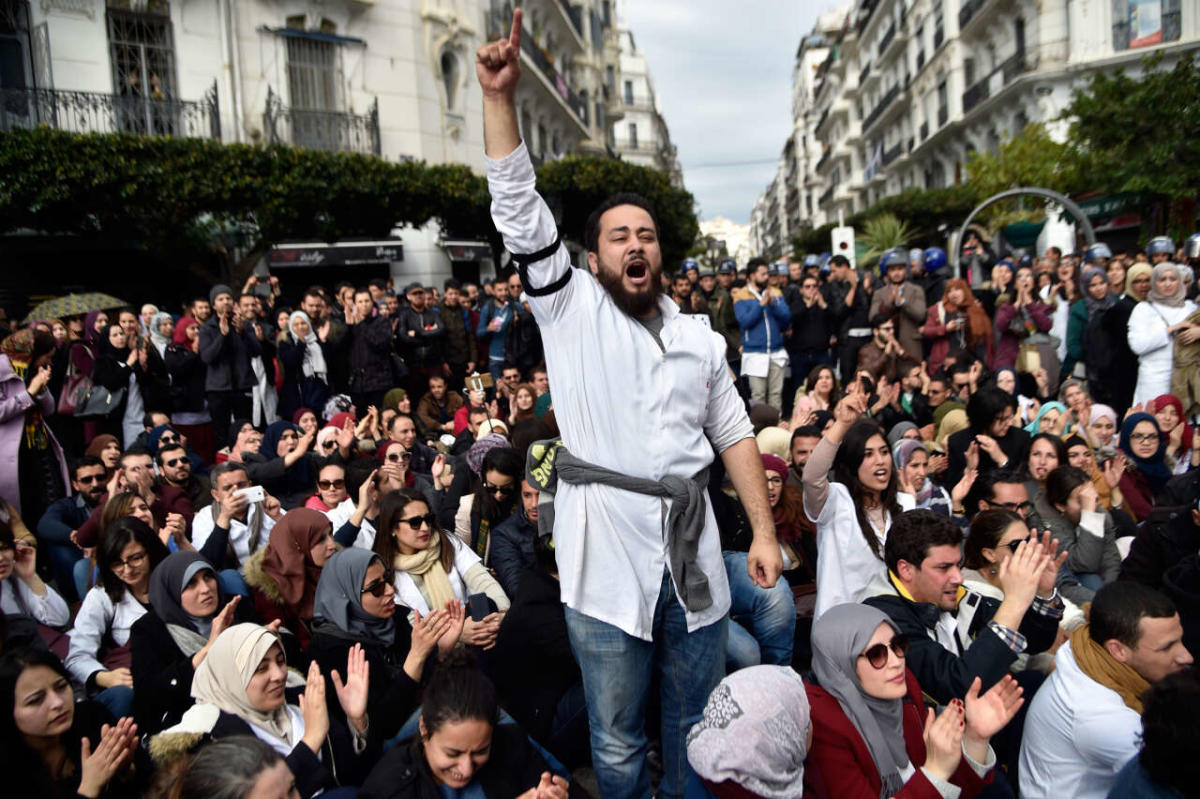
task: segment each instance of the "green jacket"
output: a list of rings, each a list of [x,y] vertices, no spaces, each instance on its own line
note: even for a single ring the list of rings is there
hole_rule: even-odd
[[[708,310],[713,330],[725,338],[727,345],[727,358],[736,359],[741,340],[741,332],[734,312],[733,301],[729,293],[722,288],[716,287],[708,301]]]

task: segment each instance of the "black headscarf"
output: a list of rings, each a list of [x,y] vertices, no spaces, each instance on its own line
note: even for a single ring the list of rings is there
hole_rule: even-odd
[[[127,340],[125,347],[119,348],[112,345],[110,341],[110,331],[114,328],[119,328],[120,326],[116,324],[109,324],[103,331],[97,343],[99,348],[100,353],[104,354],[118,361],[123,362],[128,360],[130,353]]]

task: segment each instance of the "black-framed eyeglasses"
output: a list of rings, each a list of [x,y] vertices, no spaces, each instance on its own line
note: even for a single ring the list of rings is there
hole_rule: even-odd
[[[89,484],[103,482],[105,476],[102,474],[96,474],[92,475],[83,475],[76,478],[76,481],[82,484],[89,485]]]
[[[342,489],[345,487],[345,479],[335,479],[333,480],[318,480],[318,486],[321,490]]]
[[[1144,443],[1155,442],[1159,440],[1160,436],[1158,433],[1131,433],[1129,437],[1132,443]]]
[[[170,468],[174,468],[183,463],[188,463],[187,457],[180,457],[178,458],[174,458],[170,460],[164,461],[164,465]]]
[[[500,494],[507,496],[512,495],[515,491],[515,486],[511,485],[507,486],[497,486],[485,481],[483,485],[484,490],[489,493]]]
[[[1032,507],[1032,503],[1027,501],[1021,502],[1010,502],[1002,503],[991,500],[982,500],[990,507],[1003,509],[1018,513],[1025,511]]]
[[[889,649],[898,659],[904,660],[908,646],[908,637],[897,633],[889,643],[878,643],[866,649],[860,656],[866,658],[871,667],[878,670],[887,666]]]
[[[136,568],[146,561],[148,555],[145,551],[133,554],[122,560],[116,560],[111,563],[110,567],[113,572],[119,572],[127,567]]]
[[[431,529],[435,527],[437,523],[437,518],[435,513],[430,513],[401,519],[399,521],[414,529],[419,529],[423,524],[428,525]]]
[[[768,476],[766,479],[766,483],[771,486],[778,486],[783,484],[783,478],[778,476]]]
[[[370,594],[374,597],[381,598],[386,595],[388,587],[392,586],[395,576],[394,570],[386,569],[382,577],[378,580],[372,582],[361,591],[362,594]]]

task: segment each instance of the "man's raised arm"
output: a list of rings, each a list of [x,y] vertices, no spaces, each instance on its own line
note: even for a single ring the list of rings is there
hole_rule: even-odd
[[[514,11],[511,30],[508,38],[485,44],[477,50],[476,69],[483,96],[485,151],[489,158],[498,160],[512,153],[521,144],[515,108],[514,95],[520,75],[520,44],[523,11],[519,8]]]

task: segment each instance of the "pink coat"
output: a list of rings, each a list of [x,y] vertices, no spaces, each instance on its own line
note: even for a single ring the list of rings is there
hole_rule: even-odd
[[[7,355],[0,354],[0,499],[7,501],[21,514],[18,469],[19,449],[24,428],[25,412],[36,401],[28,395],[24,381],[17,376]],[[62,449],[47,425],[51,447],[59,463],[65,487],[71,485]],[[56,403],[52,394],[47,388],[36,399],[44,416],[54,414]],[[28,526],[33,527],[38,519],[26,520]]]

